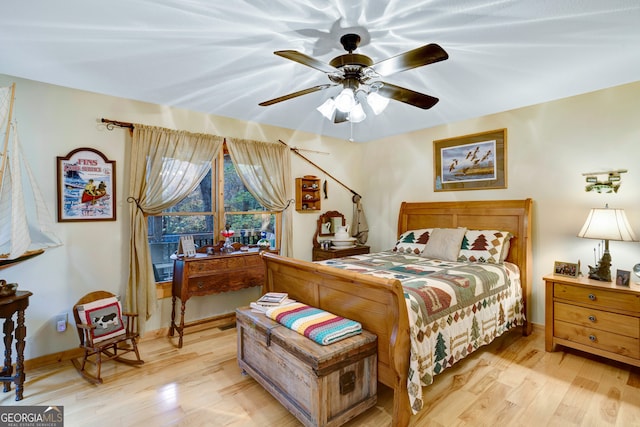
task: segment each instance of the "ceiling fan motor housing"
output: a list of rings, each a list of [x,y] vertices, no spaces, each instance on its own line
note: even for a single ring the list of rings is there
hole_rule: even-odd
[[[373,65],[373,61],[368,57],[364,55],[358,54],[348,53],[350,54],[341,55],[335,58],[330,61],[330,65],[336,68],[340,68],[347,65],[356,65],[364,67],[369,67]]]

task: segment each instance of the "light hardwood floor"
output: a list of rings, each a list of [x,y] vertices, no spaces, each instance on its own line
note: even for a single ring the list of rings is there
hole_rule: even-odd
[[[53,405],[64,406],[65,427],[82,426],[300,426],[299,422],[251,378],[242,375],[236,361],[236,328],[201,327],[186,331],[184,348],[177,350],[174,340],[164,337],[142,341],[140,348],[145,364],[138,368],[109,361],[103,368],[104,385],[92,386],[79,377],[69,361],[28,371],[23,400],[15,403],[15,392],[0,394],[0,405]],[[544,330],[536,328],[531,336],[523,337],[516,331],[509,333],[437,377],[435,383],[424,391],[426,407],[411,419],[414,426],[640,426],[640,369],[575,352],[544,352]],[[380,385],[377,405],[349,422],[346,426],[387,426],[391,424],[391,391]]]

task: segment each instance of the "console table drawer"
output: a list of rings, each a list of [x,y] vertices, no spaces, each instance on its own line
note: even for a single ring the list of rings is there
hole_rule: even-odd
[[[241,270],[247,267],[259,265],[263,262],[262,261],[259,256],[233,256],[235,257],[230,257],[218,259],[207,259],[194,263],[190,264],[190,271],[191,275],[206,274],[217,271],[224,270]]]
[[[640,357],[640,341],[637,339],[609,332],[581,326],[556,320],[553,326],[554,332],[554,336],[558,338],[606,351],[611,353],[636,359]]]
[[[633,338],[640,338],[640,319],[635,317],[618,314],[559,302],[555,302],[554,306],[555,319],[564,322],[576,324],[584,327],[607,331]]]
[[[605,308],[639,313],[640,309],[640,299],[637,294],[619,292],[603,289],[598,289],[559,283],[555,283],[553,297],[568,300],[577,303],[592,305]]]
[[[264,280],[264,270],[256,269],[245,269],[234,271],[222,271],[198,277],[192,277],[188,279],[188,289],[187,291],[189,295],[202,295],[212,293],[220,293],[232,291],[254,286],[261,286]]]

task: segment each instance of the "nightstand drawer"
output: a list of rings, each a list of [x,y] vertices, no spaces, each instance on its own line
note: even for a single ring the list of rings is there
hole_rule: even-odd
[[[554,337],[606,351],[611,353],[636,359],[640,356],[640,340],[613,333],[585,327],[557,320],[555,320],[553,325]]]
[[[585,287],[581,286],[574,286],[569,284],[555,283],[553,294],[555,298],[571,301],[573,303],[591,305],[595,307],[611,309],[637,313],[640,309],[640,299],[637,294],[612,291],[610,290]]]
[[[587,328],[593,328],[618,334],[633,338],[640,338],[640,318],[629,316],[588,308],[558,302],[554,302],[554,316],[556,320],[574,324]]]

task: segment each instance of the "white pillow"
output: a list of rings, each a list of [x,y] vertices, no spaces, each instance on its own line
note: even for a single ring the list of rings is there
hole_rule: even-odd
[[[421,255],[421,256],[429,258],[434,258],[446,261],[457,261],[461,246],[461,244],[466,232],[466,228],[435,228],[431,233],[428,241]]]

